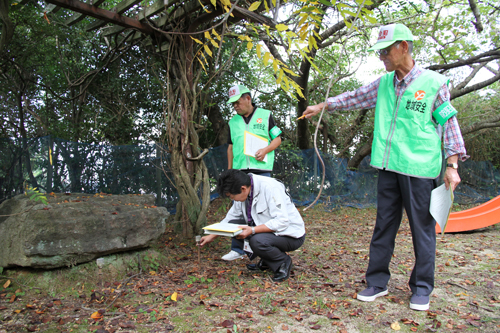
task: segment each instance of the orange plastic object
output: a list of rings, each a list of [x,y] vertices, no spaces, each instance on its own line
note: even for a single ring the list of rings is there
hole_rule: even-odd
[[[500,196],[497,197],[485,203],[470,209],[451,213],[447,225],[445,229],[445,233],[461,232],[478,229],[490,226],[500,222]],[[436,222],[436,233],[441,233],[441,229]]]

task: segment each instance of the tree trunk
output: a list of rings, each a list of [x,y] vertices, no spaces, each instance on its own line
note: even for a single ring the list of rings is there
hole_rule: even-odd
[[[373,133],[372,133],[369,139],[356,153],[349,161],[347,165],[348,170],[349,169],[357,169],[362,160],[371,153],[371,150],[373,138]]]
[[[21,136],[22,144],[22,152],[23,150],[22,156],[24,156],[26,171],[28,175],[32,188],[37,188],[39,186],[33,174],[31,166],[31,162],[29,149],[27,143],[27,134],[24,122],[24,111],[22,105],[22,95],[18,93],[17,98],[19,113],[19,127]]]
[[[225,145],[228,141],[229,135],[229,127],[227,123],[222,116],[221,112],[219,107],[216,105],[206,109],[206,114],[209,120],[212,125],[212,129],[216,136],[215,142],[212,144],[215,146]]]
[[[193,121],[200,110],[198,102],[200,97],[193,74],[193,59],[192,40],[189,36],[184,38],[180,37],[171,38],[169,54],[173,60],[166,64],[166,70],[169,75],[169,82],[165,83],[164,88],[169,101],[165,109],[165,115],[167,130],[167,140],[170,154],[170,167],[175,185],[180,199],[176,220],[182,224],[182,236],[187,239],[192,239],[195,234],[199,234],[206,223],[206,215],[210,202],[210,188],[208,171],[202,157],[198,135],[193,125]]]
[[[2,53],[4,49],[6,49],[7,45],[9,44],[13,37],[15,26],[9,16],[9,9],[11,5],[11,1],[7,0],[0,0],[0,20],[2,23],[2,33],[0,37],[0,53]]]

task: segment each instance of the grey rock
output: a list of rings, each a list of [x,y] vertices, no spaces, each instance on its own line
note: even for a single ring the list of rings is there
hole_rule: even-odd
[[[21,195],[5,201],[0,206],[0,215],[10,215],[0,217],[0,267],[20,266],[47,269],[68,266],[90,261],[108,254],[144,248],[149,246],[165,232],[165,220],[169,214],[165,207],[154,207],[155,197],[151,195],[114,195],[98,194],[94,195],[74,193],[70,195],[63,194],[47,195],[48,205],[43,205],[38,202],[29,201],[27,196]]]

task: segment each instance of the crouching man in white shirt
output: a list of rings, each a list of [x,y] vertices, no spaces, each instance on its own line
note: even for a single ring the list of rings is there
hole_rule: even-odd
[[[274,274],[273,281],[280,282],[289,278],[292,267],[292,259],[286,252],[295,250],[302,246],[305,240],[305,229],[304,222],[282,183],[272,178],[251,174],[246,174],[240,170],[230,169],[221,174],[218,181],[218,191],[221,196],[227,196],[233,200],[233,205],[222,222],[227,222],[233,220],[244,220],[248,226],[242,226],[243,232],[236,236],[238,240],[245,243],[244,248],[251,258],[257,256],[261,258],[257,264],[248,264],[247,269],[252,270],[272,270]],[[218,235],[208,235],[201,238],[200,246],[211,243]]]

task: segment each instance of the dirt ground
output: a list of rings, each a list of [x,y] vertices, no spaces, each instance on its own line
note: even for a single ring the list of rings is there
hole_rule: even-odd
[[[401,225],[391,265],[392,276],[388,286],[390,294],[368,303],[355,300],[356,293],[365,288],[364,273],[367,266],[369,244],[375,219],[375,209],[342,208],[330,212],[318,205],[303,214],[307,230],[307,238],[303,247],[291,254],[294,265],[293,276],[288,281],[278,284],[272,282],[270,273],[248,271],[245,266],[247,259],[224,262],[219,258],[229,251],[230,240],[222,237],[202,250],[198,261],[198,250],[194,242],[180,240],[171,224],[158,244],[148,250],[105,257],[103,268],[98,268],[95,262],[49,271],[22,269],[5,269],[0,277],[0,332],[261,332],[471,332],[500,332],[500,224],[468,233],[437,235],[436,286],[431,298],[430,311],[416,312],[408,308],[410,294],[407,283],[414,262],[411,235],[406,218]],[[209,222],[219,222],[228,205],[216,200],[211,206]]]

